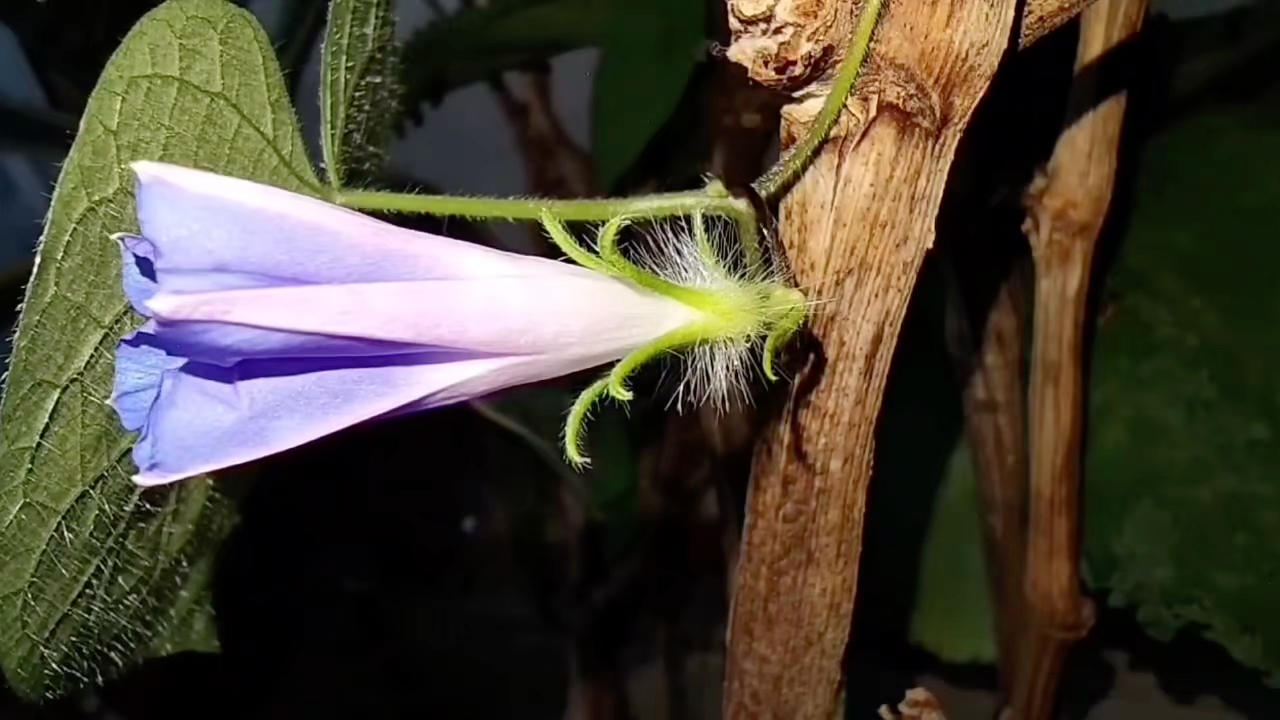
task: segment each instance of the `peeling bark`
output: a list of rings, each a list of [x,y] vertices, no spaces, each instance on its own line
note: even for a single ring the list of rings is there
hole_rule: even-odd
[[[904,701],[899,704],[897,710],[901,715],[896,714],[886,706],[881,706],[878,713],[882,720],[946,720],[941,704],[934,695],[924,688],[917,687],[907,691]]]
[[[780,208],[780,236],[799,284],[822,303],[810,326],[823,349],[798,376],[782,420],[767,430],[757,451],[730,619],[725,716],[731,719],[827,720],[835,710],[856,585],[866,492],[871,473],[874,430],[894,346],[921,261],[933,239],[935,218],[958,141],[1007,47],[1016,8],[1014,0],[938,0],[889,3],[864,75],[829,141]],[[834,72],[857,20],[859,4],[851,0],[728,0],[734,40],[728,54],[759,82],[791,91],[798,101],[783,110],[783,145],[801,136],[820,105],[824,78]]]
[[[1052,716],[1059,675],[1070,645],[1090,629],[1094,608],[1081,596],[1079,565],[1079,512],[1081,441],[1083,429],[1083,356],[1089,281],[1095,247],[1110,206],[1126,100],[1123,92],[1098,101],[1097,73],[1080,72],[1072,89],[1072,107],[1091,106],[1060,137],[1047,168],[1033,183],[1027,194],[1028,215],[1024,228],[1030,241],[1036,269],[1034,326],[1029,399],[1030,496],[1026,580],[1026,623],[1021,634],[1023,645],[1008,717],[1014,720],[1046,720]],[[1100,0],[1083,13],[1076,69],[1086,68],[1139,30],[1147,10],[1147,0]]]
[[[1024,8],[1019,34],[1019,48],[1025,48],[1070,21],[1097,0],[1028,0]]]

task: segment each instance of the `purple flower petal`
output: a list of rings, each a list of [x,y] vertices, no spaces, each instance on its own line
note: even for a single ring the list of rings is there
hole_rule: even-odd
[[[160,394],[160,380],[164,374],[176,370],[185,364],[186,360],[168,354],[163,350],[144,343],[140,339],[148,336],[153,324],[149,323],[121,341],[117,351],[115,373],[115,384],[111,401],[121,419],[124,429],[131,431],[141,431],[147,426],[151,410]]]
[[[146,314],[146,304],[156,293],[156,280],[154,264],[154,247],[143,238],[131,235],[119,235],[116,239],[120,242],[122,254],[122,277],[124,292],[128,301],[136,312]]]
[[[430,234],[412,232],[332,204],[277,188],[188,168],[152,162],[136,162],[131,165],[138,179],[137,210],[142,236],[155,246],[154,260],[162,291],[185,292],[217,291],[247,286],[241,282],[251,280],[249,287],[395,281],[557,273],[582,276],[585,269],[536,257],[517,255]],[[182,288],[168,284],[183,279]]]
[[[125,295],[148,322],[119,345],[113,403],[126,429],[140,433],[134,449],[138,484],[160,484],[258,459],[373,419],[459,402],[515,385],[542,380],[609,362],[699,317],[690,307],[577,266],[494,250],[446,238],[405,230],[312,198],[242,180],[156,163],[135,163],[140,236],[121,236]]]
[[[457,358],[456,353],[426,351],[416,354],[354,358],[312,358],[248,360],[229,368],[186,360],[178,370],[165,365],[153,354],[145,355],[146,368],[160,371],[154,376],[154,390],[133,455],[139,471],[133,480],[141,485],[161,484],[258,459],[308,442],[348,427],[392,412],[405,404],[424,401],[424,388],[442,404],[467,397],[466,383],[519,360],[511,357]],[[148,399],[138,391],[121,411],[122,419]],[[141,345],[121,354],[121,360],[146,354],[146,345]]]
[[[528,276],[329,285],[312,285],[186,294],[159,293],[146,303],[153,317],[166,321],[204,321],[313,334],[457,348],[494,353],[594,355],[597,350],[637,347],[694,319],[692,311],[600,275],[582,278],[553,275],[549,277]]]
[[[154,322],[153,326],[157,328],[158,342],[169,352],[177,356],[217,365],[229,366],[246,359],[316,357],[361,357],[418,353],[423,350],[421,345],[264,329],[218,322]]]

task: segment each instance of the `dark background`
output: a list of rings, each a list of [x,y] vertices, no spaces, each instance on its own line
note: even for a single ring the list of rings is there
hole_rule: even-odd
[[[36,707],[9,697],[0,702],[0,717],[103,718],[477,717],[564,718],[572,697],[588,718],[714,717],[718,703],[726,603],[725,551],[738,529],[749,461],[745,442],[708,437],[695,416],[677,418],[664,411],[660,394],[618,425],[631,470],[597,483],[586,505],[528,445],[464,406],[355,430],[261,463],[259,479],[242,496],[242,521],[221,552],[215,595],[221,655],[187,653],[148,662],[106,686]],[[953,720],[981,717],[996,680],[990,665],[948,663],[908,640],[927,532],[961,429],[960,392],[943,343],[944,273],[960,269],[976,308],[1003,268],[1023,253],[1017,192],[1050,152],[1064,115],[1075,40],[1071,25],[1006,63],[962,144],[939,222],[939,247],[926,262],[896,356],[881,425],[848,671],[848,718],[866,718],[922,680],[940,692]],[[0,156],[28,169],[0,164],[0,227],[5,229],[0,310],[17,309],[43,207],[14,177],[50,183],[106,57],[139,16],[157,3],[132,0],[0,0],[0,21],[12,30],[46,103],[0,96]],[[1280,718],[1280,693],[1191,626],[1166,643],[1149,636],[1132,609],[1110,607],[1099,589],[1100,623],[1073,654],[1062,692],[1065,717]],[[1205,109],[1269,102],[1280,82],[1280,42],[1269,42],[1193,82],[1180,72],[1202,57],[1217,57],[1258,34],[1257,13],[1248,7],[1197,19],[1154,16],[1142,41],[1103,72],[1132,88],[1122,173],[1098,273],[1103,280],[1124,247],[1146,141]],[[450,94],[432,84],[449,73],[422,70],[422,97],[412,98],[383,183],[425,183],[447,192],[575,194],[575,180],[540,174],[519,119],[482,80]],[[698,67],[677,107],[614,187],[588,190],[630,192],[694,184],[710,161],[706,97],[737,91],[768,113],[781,101],[725,78],[721,60]],[[314,43],[324,18],[314,4],[276,6],[276,40],[310,136],[314,137]],[[585,145],[594,50],[550,47],[562,157]],[[524,230],[421,221],[418,226],[476,240],[537,249]],[[757,170],[767,159],[771,118],[756,137],[729,138]],[[773,404],[765,397],[760,412],[733,418],[744,428],[766,419]],[[401,15],[430,16],[430,3],[401,0]],[[714,33],[724,34],[716,4],[707,5]],[[538,57],[515,67],[545,71]],[[750,179],[751,167],[720,169]]]

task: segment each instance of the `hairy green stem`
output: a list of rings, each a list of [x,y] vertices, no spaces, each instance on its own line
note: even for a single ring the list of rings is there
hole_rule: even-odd
[[[758,254],[758,228],[754,210],[747,200],[730,196],[717,182],[702,190],[655,194],[635,197],[590,199],[466,197],[458,196],[340,190],[331,198],[337,205],[362,210],[510,220],[538,220],[546,212],[564,222],[602,222],[621,216],[651,219],[690,215],[698,213],[729,218],[737,224],[741,240],[750,252],[753,247]]]
[[[818,150],[826,140],[856,83],[865,62],[885,0],[866,0],[859,21],[825,102],[806,135],[772,167],[752,183],[752,187],[763,200],[770,201],[785,193],[807,168]]]
[[[699,209],[717,206],[723,215],[737,212],[737,203],[729,199],[714,198],[701,191],[695,191],[650,195],[631,198],[577,199],[471,197],[443,195],[424,195],[370,191],[342,191],[335,197],[338,205],[365,210],[455,216],[490,219],[537,220],[545,210],[561,221],[606,221],[618,216],[636,216],[659,217],[689,214]]]
[[[731,196],[720,182],[713,181],[701,190],[618,198],[580,199],[470,197],[335,189],[330,199],[338,205],[358,210],[516,220],[538,220],[548,214],[562,222],[603,222],[623,216],[651,219],[682,216],[718,216],[732,220],[737,226],[740,241],[749,264],[756,265],[761,259],[758,224],[754,208],[746,199]],[[862,70],[885,0],[866,0],[858,25],[823,106],[804,138],[752,184],[753,190],[765,201],[776,199],[804,172],[834,126]]]

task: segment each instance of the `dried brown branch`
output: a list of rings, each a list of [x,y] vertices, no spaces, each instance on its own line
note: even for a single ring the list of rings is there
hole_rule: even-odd
[[[753,83],[740,66],[728,63],[717,63],[713,68],[712,88],[707,105],[712,145],[708,171],[731,187],[745,187],[763,171],[763,158],[776,136],[779,124],[779,114],[784,98],[778,93]]]
[[[1097,0],[1028,0],[1025,5],[1019,32],[1019,48],[1025,48],[1079,15]]]
[[[1026,553],[1027,456],[1025,398],[1023,375],[1027,329],[1026,311],[1031,301],[1025,264],[1017,264],[1002,284],[987,314],[984,330],[976,347],[969,339],[964,307],[957,308],[951,315],[962,315],[952,323],[959,326],[949,334],[963,336],[952,342],[953,352],[960,361],[965,375],[964,404],[966,433],[978,480],[984,547],[991,597],[995,599],[999,666],[1006,695],[1011,687],[1010,670],[1016,666],[1024,598],[1023,569]]]
[[[757,454],[730,620],[725,715],[731,719],[828,720],[834,711],[854,600],[866,491],[870,477],[874,431],[893,350],[918,269],[933,238],[935,218],[958,140],[1005,51],[1015,12],[1015,0],[938,0],[927,3],[889,3],[868,67],[846,113],[810,169],[780,207],[780,234],[799,284],[825,303],[811,325],[822,350],[798,376],[783,419],[766,432]],[[783,146],[793,143],[821,104],[820,87],[810,85],[839,59],[859,12],[855,0],[728,0],[735,40],[728,54],[756,80],[810,97],[783,110]]]
[[[523,80],[524,92],[518,94],[511,84],[504,81],[495,85],[495,92],[502,108],[516,132],[518,144],[524,157],[529,187],[539,195],[550,197],[589,197],[597,194],[593,177],[590,156],[571,139],[556,113],[553,103],[549,73],[545,71],[531,71],[518,74]]]
[[[494,81],[491,85],[502,110],[513,130],[524,162],[529,190],[533,194],[544,197],[589,197],[597,194],[589,154],[579,147],[568,134],[555,111],[551,95],[549,71],[530,71],[518,73],[522,92],[505,79]],[[534,228],[531,232],[536,248],[549,253],[550,247],[539,229]]]
[[[1026,578],[1027,610],[1021,659],[1010,707],[1012,720],[1045,720],[1052,715],[1058,678],[1070,644],[1090,629],[1093,607],[1081,596],[1079,568],[1079,509],[1081,438],[1083,427],[1083,356],[1088,289],[1094,250],[1110,205],[1126,101],[1123,92],[1097,102],[1097,72],[1080,72],[1072,89],[1072,106],[1093,105],[1062,133],[1046,170],[1033,183],[1027,194],[1028,215],[1024,228],[1031,244],[1036,270],[1034,330],[1029,399],[1030,497]],[[1083,13],[1076,68],[1093,68],[1099,57],[1140,30],[1148,0],[1101,0]]]

